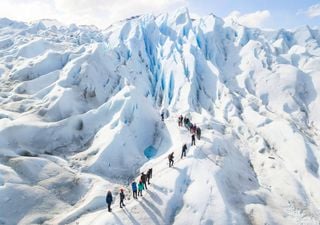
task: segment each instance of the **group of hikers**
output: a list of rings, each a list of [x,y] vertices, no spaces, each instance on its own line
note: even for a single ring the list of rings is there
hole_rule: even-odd
[[[190,132],[191,134],[191,146],[195,145],[195,136],[197,136],[197,139],[200,140],[201,136],[201,131],[200,127],[197,127],[196,124],[192,124],[190,120],[187,116],[183,117],[181,114],[178,118],[178,126],[181,127],[184,125]],[[174,163],[174,152],[171,152],[168,156],[169,163],[169,167],[172,167]],[[181,155],[181,159],[184,157],[186,157],[187,145],[188,144],[183,144],[182,149]]]
[[[192,124],[190,120],[187,116],[183,117],[181,114],[178,118],[178,126],[181,127],[183,125],[190,131],[192,140],[191,145],[195,145],[195,135],[196,135],[198,140],[200,140],[201,136],[201,131],[200,127],[197,127],[196,124]]]
[[[140,179],[138,185],[137,185],[136,181],[133,181],[131,185],[133,194],[133,198],[137,199],[137,196],[141,196],[142,198],[142,192],[145,188],[147,191],[147,184],[150,185],[150,180],[152,177],[152,168],[151,168],[147,171],[146,175],[143,171],[141,174]]]
[[[131,185],[133,197],[134,199],[138,199],[138,195],[139,196],[143,197],[142,192],[145,188],[147,191],[147,184],[150,185],[150,180],[152,177],[152,168],[151,168],[149,169],[148,169],[147,173],[142,172],[138,184],[137,183],[134,179],[131,184]],[[110,212],[112,211],[111,206],[111,205],[113,201],[113,197],[111,192],[110,189],[107,193],[106,200],[106,202],[108,206],[108,211]],[[122,208],[126,205],[124,203],[125,197],[124,191],[121,187],[120,192],[120,208]]]
[[[138,195],[139,196],[143,197],[142,192],[145,188],[147,191],[147,185],[150,185],[150,180],[152,177],[152,168],[148,169],[147,173],[142,172],[138,184],[136,181],[132,181],[131,185],[132,193],[134,199],[138,199]],[[196,124],[192,124],[190,120],[187,116],[183,117],[181,114],[178,118],[178,126],[181,127],[184,125],[190,132],[191,134],[191,146],[195,145],[195,137],[196,135],[199,141],[201,137],[201,131],[200,127],[197,127]],[[106,197],[106,202],[108,206],[108,211],[110,212],[112,211],[111,206],[112,201],[113,203],[113,197],[111,191],[108,191]],[[124,203],[125,197],[124,191],[121,187],[120,192],[120,208],[122,208],[126,205]],[[171,152],[168,156],[169,163],[169,167],[172,167],[174,163],[174,152]],[[186,156],[187,146],[187,144],[183,144],[182,149],[181,155],[181,159]],[[161,116],[161,120],[164,121],[165,116],[163,111],[160,115]]]

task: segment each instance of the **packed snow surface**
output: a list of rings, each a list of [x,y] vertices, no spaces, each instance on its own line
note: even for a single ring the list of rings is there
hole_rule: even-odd
[[[245,27],[232,20],[225,21],[213,15],[193,20],[186,8],[171,14],[137,16],[114,24],[104,31],[91,26],[62,25],[56,21],[39,21],[29,24],[0,18],[0,224],[88,224],[161,224],[246,225],[251,224],[286,225],[297,224],[314,225],[320,222],[320,151],[320,30],[306,26],[297,29],[268,31]],[[149,187],[137,201],[131,197],[130,183],[152,167],[153,176]],[[177,119],[180,114],[187,117],[202,130],[202,137],[191,147],[191,134],[184,126],[178,127]],[[111,190],[114,197],[113,212],[107,213],[105,199],[107,190]],[[127,196],[125,209],[119,209],[119,188],[124,188]],[[169,168],[167,156],[172,151],[175,155],[174,167]],[[180,159],[181,149],[185,142],[188,147],[186,158]],[[164,122],[159,116],[164,112]]]

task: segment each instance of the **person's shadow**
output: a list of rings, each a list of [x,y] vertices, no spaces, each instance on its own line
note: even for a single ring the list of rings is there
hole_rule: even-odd
[[[139,225],[142,224],[138,222],[130,212],[126,209],[124,209],[124,212],[132,223],[134,225]]]

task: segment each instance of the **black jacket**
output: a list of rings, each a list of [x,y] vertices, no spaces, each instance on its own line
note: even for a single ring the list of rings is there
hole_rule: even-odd
[[[144,184],[146,181],[146,177],[147,179],[146,174],[143,173],[141,176],[141,180]]]
[[[151,178],[152,176],[152,168],[150,168],[147,173],[147,177]]]
[[[120,192],[120,200],[124,200],[125,198],[125,196],[123,192]]]
[[[182,150],[183,152],[187,150],[187,145],[185,143],[182,148]]]

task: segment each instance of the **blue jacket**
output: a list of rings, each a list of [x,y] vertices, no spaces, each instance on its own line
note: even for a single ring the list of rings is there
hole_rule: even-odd
[[[133,182],[132,185],[132,191],[137,191],[137,186],[136,182]]]
[[[111,204],[113,199],[111,192],[108,192],[108,193],[106,197],[106,203]]]

